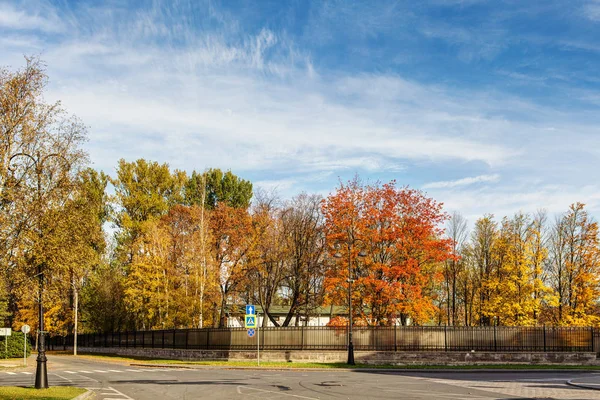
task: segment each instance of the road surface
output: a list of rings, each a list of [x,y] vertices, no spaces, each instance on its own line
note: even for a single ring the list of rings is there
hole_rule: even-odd
[[[284,370],[254,370],[248,369],[155,367],[137,366],[121,362],[108,362],[69,356],[50,355],[48,369],[50,386],[63,385],[84,387],[94,391],[96,399],[108,400],[185,399],[306,399],[445,399],[449,400],[528,399],[579,399],[600,400],[600,390],[589,389],[600,386],[600,372],[529,372],[525,371],[507,372],[401,372],[381,370]],[[0,385],[32,386],[34,382],[34,364],[27,368],[0,370]],[[585,383],[589,388],[571,386],[567,383]]]

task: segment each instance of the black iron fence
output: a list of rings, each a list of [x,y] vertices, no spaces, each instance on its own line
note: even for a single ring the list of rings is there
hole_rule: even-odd
[[[596,352],[600,343],[600,331],[592,328],[579,327],[403,327],[353,327],[353,341],[356,350],[385,351],[481,351],[506,352]],[[78,335],[78,347],[104,347],[213,350],[255,350],[259,339],[261,350],[345,350],[347,345],[347,328],[325,327],[260,328],[260,333],[250,338],[244,328],[212,329],[189,329],[82,334]],[[49,348],[57,350],[73,346],[73,335],[49,338]]]

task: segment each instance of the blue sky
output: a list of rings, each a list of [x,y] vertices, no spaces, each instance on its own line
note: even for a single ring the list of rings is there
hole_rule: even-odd
[[[63,105],[90,126],[87,147],[95,167],[112,174],[119,158],[132,160],[143,157],[189,171],[215,167],[230,170],[266,189],[276,188],[284,199],[302,191],[328,194],[340,182],[358,174],[367,181],[396,179],[399,184],[419,188],[446,205],[446,211],[460,211],[472,221],[486,212],[502,216],[545,208],[551,213],[562,212],[574,201],[585,202],[594,215],[600,216],[600,112],[600,0],[488,1],[478,0],[382,1],[139,1],[0,1],[0,64],[14,69],[23,65],[23,54],[39,54],[48,65],[49,81],[48,100],[62,99]]]

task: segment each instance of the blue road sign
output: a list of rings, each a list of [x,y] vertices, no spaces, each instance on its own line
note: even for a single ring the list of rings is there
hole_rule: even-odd
[[[251,328],[249,329],[248,329],[247,333],[249,337],[253,337],[255,334],[255,330]]]
[[[251,315],[255,315],[256,313],[255,307],[252,305],[248,305],[250,304],[246,305],[246,313],[244,314]]]
[[[245,328],[256,328],[256,316],[254,315],[245,315]]]

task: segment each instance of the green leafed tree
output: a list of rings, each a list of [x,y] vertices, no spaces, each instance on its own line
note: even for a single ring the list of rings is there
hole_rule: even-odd
[[[251,182],[243,179],[235,175],[230,171],[224,173],[219,169],[210,169],[203,173],[193,172],[190,178],[186,183],[185,188],[185,203],[188,205],[199,205],[203,203],[202,198],[207,209],[215,209],[218,203],[223,203],[230,207],[248,209],[253,195]],[[205,192],[201,189],[205,186]]]
[[[165,215],[174,204],[180,204],[183,200],[183,188],[187,178],[184,172],[176,170],[171,172],[167,163],[161,164],[140,159],[134,162],[128,162],[120,159],[117,169],[117,177],[111,181],[115,188],[115,202],[118,208],[114,221],[116,226],[119,230],[117,234],[117,254],[119,261],[125,265],[131,264],[132,258],[132,245],[141,236],[144,222]]]

